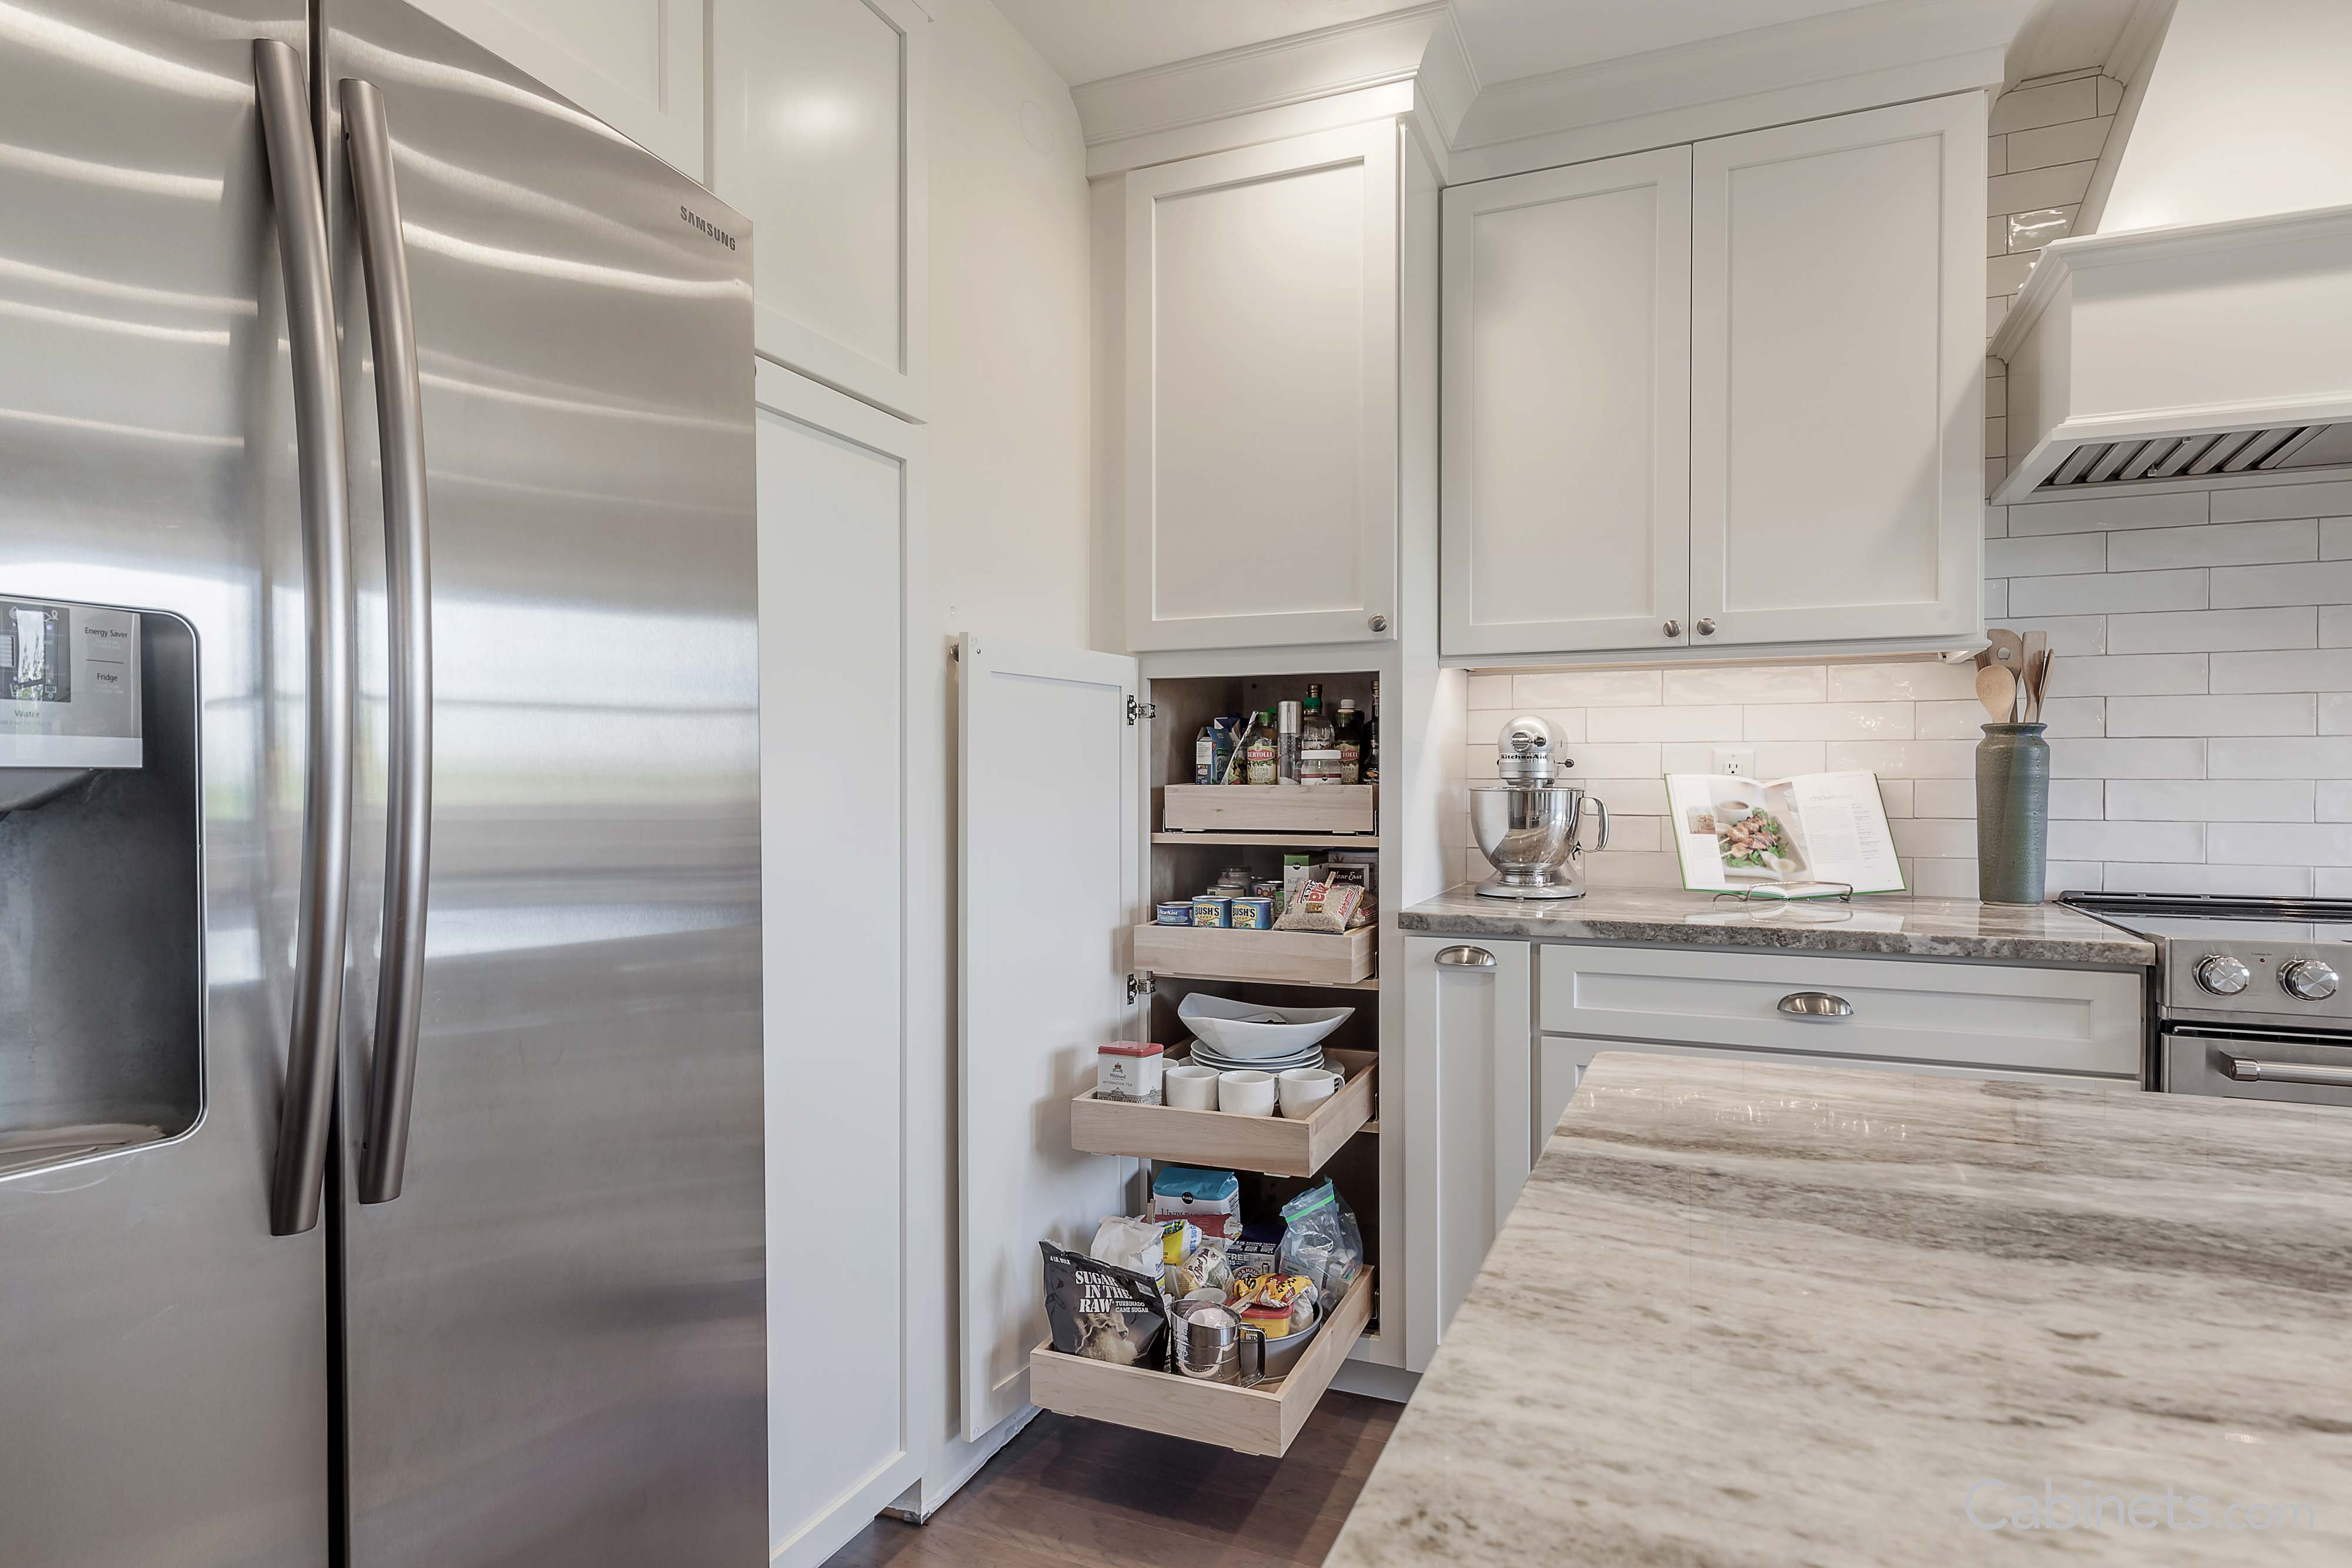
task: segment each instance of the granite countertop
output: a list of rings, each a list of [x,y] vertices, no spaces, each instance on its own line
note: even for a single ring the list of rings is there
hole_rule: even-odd
[[[2332,1108],[1609,1052],[1595,1060],[1327,1559],[1327,1568],[1536,1563],[1936,1568],[1975,1563],[2342,1564],[2352,1552],[2352,1113]],[[2100,1500],[2100,1526],[2057,1529],[2067,1498]],[[2308,1505],[2258,1533],[2238,1505]]]
[[[1399,913],[1399,927],[1407,932],[1564,940],[1609,940],[1676,946],[1753,947],[2083,966],[2147,967],[2157,960],[2151,943],[2061,904],[1999,905],[1967,900],[1884,894],[1858,897],[1849,904],[1816,900],[1748,906],[1710,894],[1678,890],[1597,888],[1573,900],[1525,901],[1480,898],[1467,883]]]

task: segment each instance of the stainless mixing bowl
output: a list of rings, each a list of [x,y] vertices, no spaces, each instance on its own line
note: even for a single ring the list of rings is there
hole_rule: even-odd
[[[1579,832],[1587,798],[1580,787],[1499,783],[1470,788],[1470,814],[1475,841],[1498,873],[1496,880],[1479,891],[1496,896],[1570,897],[1582,893],[1581,880],[1571,868],[1581,848]],[[1606,807],[1596,799],[1590,802],[1601,821],[1596,850],[1606,847],[1609,832]]]

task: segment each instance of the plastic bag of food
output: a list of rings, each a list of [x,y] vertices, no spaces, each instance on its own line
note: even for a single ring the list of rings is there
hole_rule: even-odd
[[[1157,1276],[1162,1264],[1165,1244],[1162,1221],[1112,1216],[1102,1220],[1087,1251],[1094,1260],[1136,1273]]]
[[[1270,1274],[1237,1282],[1229,1295],[1228,1305],[1237,1311],[1244,1322],[1260,1328],[1271,1337],[1284,1337],[1311,1328],[1317,1321],[1319,1291],[1308,1279],[1296,1274]]]
[[[1041,1242],[1045,1301],[1054,1349],[1116,1364],[1161,1369],[1166,1360],[1169,1320],[1157,1280]]]
[[[1212,1289],[1223,1291],[1232,1284],[1233,1275],[1225,1244],[1216,1240],[1202,1241],[1183,1258],[1167,1262],[1159,1272],[1162,1289],[1171,1299],[1180,1300],[1199,1291]]]
[[[1284,1205],[1280,1212],[1287,1224],[1278,1250],[1276,1266],[1282,1273],[1302,1275],[1314,1283],[1330,1302],[1337,1303],[1362,1270],[1363,1249],[1359,1224],[1350,1209],[1328,1179]]]
[[[1340,934],[1349,929],[1368,894],[1365,887],[1335,879],[1307,881],[1297,891],[1276,923],[1276,930]]]

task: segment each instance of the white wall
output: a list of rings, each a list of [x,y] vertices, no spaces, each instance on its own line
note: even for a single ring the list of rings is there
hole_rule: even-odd
[[[1082,141],[1069,90],[987,0],[925,0],[936,22],[929,107],[931,413],[929,544],[932,624],[940,634],[933,712],[949,767],[926,803],[942,828],[936,938],[945,959],[925,1013],[941,1019],[931,1075],[908,1105],[915,1172],[917,1256],[955,1259],[955,755],[952,637],[966,630],[1072,647],[1087,646],[1089,620],[1088,214]],[[930,1283],[914,1347],[919,1385],[932,1392],[922,1429],[935,1441],[920,1491],[899,1505],[928,1513],[993,1449],[963,1441],[957,1396],[956,1280],[945,1269]]]

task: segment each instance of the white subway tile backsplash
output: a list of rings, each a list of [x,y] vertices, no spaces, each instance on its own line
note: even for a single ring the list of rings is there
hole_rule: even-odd
[[[1683,882],[1678,855],[1672,853],[1620,853],[1613,850],[1589,853],[1582,857],[1587,880],[1590,885],[1607,887],[1647,887],[1679,888]]]
[[[2352,780],[2334,779],[2317,781],[2315,788],[2315,819],[2321,821],[2352,821]]]
[[[1992,133],[2000,134],[2092,117],[2099,113],[2095,75],[2049,83],[2021,87],[2001,95],[1992,106],[1989,129]]]
[[[1878,785],[1884,809],[1891,820],[1916,816],[1915,790],[1918,781],[1908,779],[1881,779]]]
[[[2220,737],[2210,743],[2209,776],[2216,779],[2325,779],[2352,777],[2352,737]],[[2138,742],[2130,744],[2166,744],[2156,742]]]
[[[2312,893],[2313,874],[2307,867],[2137,863],[2117,862],[2105,867],[2105,890],[2108,892],[2178,894],[2217,894],[2252,896],[2307,896]]]
[[[2318,733],[2322,735],[2340,735],[2352,734],[2352,693],[2336,691],[2318,695]]]
[[[1467,679],[1466,706],[1472,711],[1510,709],[1513,706],[1513,676],[1507,674],[1474,674]]]
[[[2321,559],[2335,559],[2352,558],[2352,517],[2330,517],[2317,519],[2319,553]]]
[[[2087,532],[1988,539],[1986,547],[1986,576],[1995,579],[2101,572],[2106,569],[2109,536]]]
[[[2103,654],[2108,651],[2106,645],[2108,617],[2101,615],[2072,616],[2040,615],[2028,617],[2012,614],[1997,619],[1989,618],[1988,625],[1998,625],[2021,632],[2037,630],[2045,633],[2052,652],[2078,656]]]
[[[1914,861],[1899,860],[1907,890],[1914,895],[1925,897],[1974,898],[1979,891],[1977,864],[1973,859],[1929,859]]]
[[[2316,562],[2307,560],[2294,564],[2214,568],[2211,573],[2210,603],[2212,609],[2352,603],[2352,560]]]
[[[2052,743],[2052,771],[2053,779],[2196,779],[2207,776],[2207,741],[2201,738],[2135,738],[2127,739],[2076,739]]]
[[[1663,818],[1656,816],[1638,816],[1627,814],[1612,808],[1609,850],[1614,852],[1654,852],[1671,848],[1671,842],[1663,836]],[[1597,841],[1597,827],[1588,825],[1585,831],[1586,842]]]
[[[1571,774],[1570,781],[1586,789],[1588,794],[1601,800],[1612,813],[1622,812],[1635,815],[1664,816],[1668,810],[1667,795],[1662,774],[1644,778],[1598,779],[1580,777],[1580,771]]]
[[[1832,771],[1864,770],[1898,778],[1959,778],[1974,776],[1976,742],[1958,740],[1834,740],[1827,743],[1826,768]]]
[[[2107,709],[2106,733],[2112,737],[2168,736],[2294,736],[2315,734],[2315,697],[2309,693],[2267,695],[2118,696],[2105,699]]]
[[[2202,570],[2166,571],[2122,572],[2047,577],[2021,577],[2011,580],[2009,601],[2011,619],[2047,615],[2202,610],[2208,605],[2208,572]]]
[[[1979,738],[1990,716],[1974,697],[1963,702],[1941,702],[1917,705],[1914,734],[1919,739]],[[2067,698],[2048,697],[2042,715],[2047,738],[2098,737],[2105,733],[2104,699],[2087,697]]]
[[[1514,701],[1517,706],[1534,707],[1601,706],[1655,705],[1662,701],[1662,671],[1654,670],[1613,670],[1519,674],[1514,680]]]
[[[1990,620],[1999,620],[2008,614],[2008,583],[2006,580],[1988,580],[1981,585],[1981,613]]]
[[[1972,696],[1976,670],[1969,662],[1947,663],[1939,660],[1833,666],[1828,670],[1827,699],[1833,702],[1920,701]]]
[[[1664,674],[1664,701],[1669,705],[1819,703],[1825,699],[1826,671],[1822,665],[1761,665],[1754,666],[1726,666],[1667,671]]]
[[[2104,795],[2107,786],[2105,780],[2095,779],[2052,779],[2049,787],[2049,810],[2052,820],[2099,820],[2104,814]]]
[[[2017,536],[2200,525],[2209,521],[2208,496],[2199,491],[2140,496],[2103,496],[2010,506],[2008,521],[2010,536]]]
[[[2106,569],[2122,572],[2198,567],[2221,567],[2318,559],[2318,520],[2304,518],[2112,531],[2105,535]]]
[[[2307,606],[2256,609],[2231,609],[2116,615],[2108,618],[2105,652],[2119,653],[2311,648],[2316,646],[2317,611]]]
[[[2215,864],[2284,864],[2352,866],[2352,824],[2215,823],[2209,829],[2207,858]]]
[[[2000,139],[2006,145],[2006,172],[2013,172],[2098,158],[2101,153],[2113,119],[2099,117],[2020,130]]]
[[[2086,193],[2095,166],[2092,161],[2082,161],[1990,177],[1990,199],[1992,208],[2014,214],[2031,209],[2046,210],[2081,203]]]
[[[2352,606],[2328,606],[2318,609],[2318,646],[2325,648],[2352,647]]]
[[[2208,655],[2201,653],[2085,656],[2068,658],[2053,665],[2047,692],[2054,698],[2058,695],[2088,696],[2203,694],[2208,688]]]
[[[1741,736],[1741,708],[1732,706],[1696,706],[1685,707],[1622,707],[1593,709],[1588,714],[1588,732],[1595,742],[1650,742],[1714,740]]]
[[[2099,116],[2112,116],[2118,112],[2126,91],[2125,84],[2114,77],[2103,75],[2095,78],[2096,86],[2095,110]]]
[[[2207,828],[2202,822],[2085,821],[2053,821],[2049,825],[2048,852],[2051,857],[2074,861],[2193,862],[2204,860]]]
[[[1756,740],[1905,739],[1912,737],[1914,704],[1896,702],[1871,704],[1820,703],[1750,706],[1745,712],[1746,738]]]
[[[2217,522],[2263,519],[2352,516],[2352,479],[2305,484],[2264,485],[2210,492],[2210,519]]]
[[[1975,786],[1973,778],[1962,779],[1920,779],[1909,781],[1914,791],[1914,814],[1922,818],[1974,818],[1976,814]],[[2056,816],[2054,787],[2053,792],[2053,814]]]
[[[1919,858],[1968,858],[1977,854],[1976,822],[1972,815],[1966,819],[1906,819],[1889,822],[1898,856]]]
[[[2294,822],[2314,821],[2315,785],[2310,780],[2113,780],[2105,784],[2105,815],[2111,821],[2266,821]]]
[[[1597,744],[1588,742],[1567,747],[1567,755],[1574,763],[1573,776],[1579,778],[1636,778],[1662,776],[1661,747],[1654,743]],[[1491,758],[1484,779],[1495,779]]]

